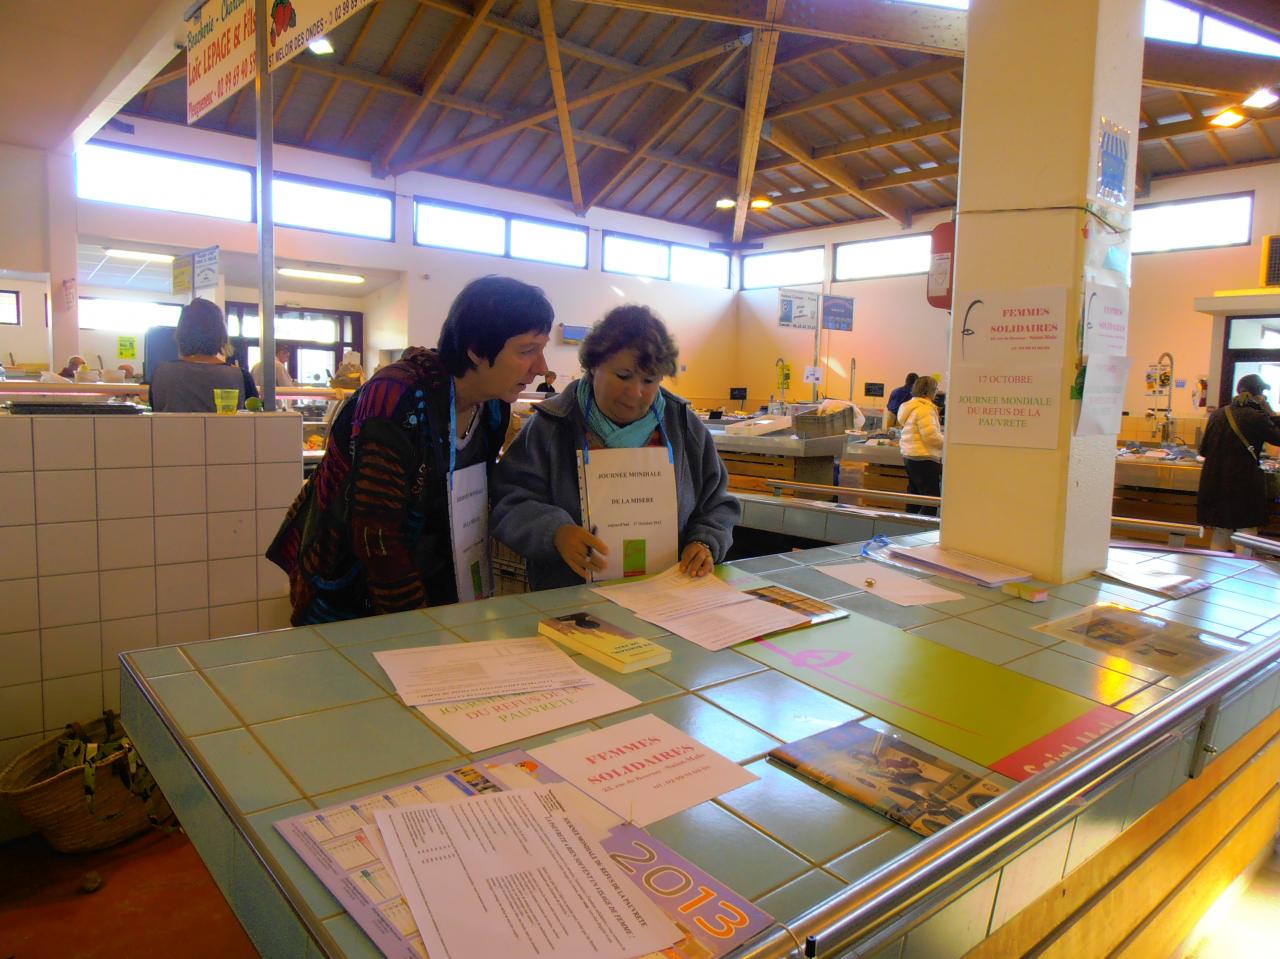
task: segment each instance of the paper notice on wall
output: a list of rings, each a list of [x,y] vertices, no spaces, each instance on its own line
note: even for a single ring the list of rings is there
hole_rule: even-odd
[[[820,366],[806,366],[803,379],[805,383],[816,384],[822,382],[822,371]]]
[[[947,435],[949,443],[1047,449],[1058,446],[1058,420],[1063,394],[1061,366],[1037,363],[1033,364],[969,364],[953,366],[947,400]]]
[[[1128,356],[1104,356],[1092,357],[1088,363],[1080,412],[1075,431],[1076,436],[1105,435],[1115,436],[1120,428],[1127,377],[1132,361]]]
[[[808,329],[816,329],[818,324],[819,304],[819,293],[790,289],[779,289],[779,326],[784,327]]]
[[[1127,352],[1128,318],[1128,290],[1104,286],[1086,281],[1082,314],[1083,328],[1083,352],[1086,357],[1110,356],[1123,357]]]
[[[951,354],[953,364],[988,364],[1001,367],[1028,364],[1061,364],[1067,324],[1067,292],[1065,288],[1050,287],[1015,291],[1000,290],[972,292],[957,300]]]

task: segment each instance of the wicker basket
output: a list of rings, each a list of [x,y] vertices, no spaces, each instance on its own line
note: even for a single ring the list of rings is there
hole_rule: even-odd
[[[95,793],[91,810],[86,794],[84,765],[59,771],[57,757],[59,742],[67,736],[62,734],[37,745],[17,757],[0,772],[0,798],[11,802],[31,825],[43,835],[54,849],[66,853],[87,852],[114,845],[147,829],[157,815],[146,799],[132,792],[121,774],[126,767],[133,747],[113,753],[96,762]],[[99,719],[83,727],[91,741],[104,741],[107,734],[106,721]],[[168,814],[163,798],[157,790],[152,799]]]

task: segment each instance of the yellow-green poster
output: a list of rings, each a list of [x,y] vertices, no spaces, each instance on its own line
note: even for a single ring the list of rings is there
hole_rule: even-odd
[[[117,349],[117,354],[120,359],[137,359],[137,350],[136,337],[132,336],[119,336],[117,339],[118,344]]]

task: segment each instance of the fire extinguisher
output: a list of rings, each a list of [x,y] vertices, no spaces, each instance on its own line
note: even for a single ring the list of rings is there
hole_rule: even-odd
[[[952,292],[954,273],[955,225],[954,219],[936,225],[931,232],[931,259],[927,282],[927,302],[935,308],[950,310],[952,306]]]

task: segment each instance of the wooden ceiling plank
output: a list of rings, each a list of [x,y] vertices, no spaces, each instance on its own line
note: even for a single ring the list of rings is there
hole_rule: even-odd
[[[705,176],[694,181],[692,185],[678,196],[661,214],[665,218],[678,216],[676,212],[701,193],[707,191],[709,185]],[[690,204],[690,210],[696,208],[698,204]],[[714,181],[710,186],[715,191]]]
[[[780,119],[811,111],[850,99],[885,90],[897,85],[952,73],[959,69],[959,64],[953,59],[932,59],[907,69],[873,76],[825,90],[803,99],[778,105],[768,111],[767,119]]]
[[[397,174],[422,167],[511,134],[520,129],[536,125],[556,115],[555,106],[537,110],[513,122],[437,149],[420,153],[391,167],[388,172]],[[604,87],[583,94],[568,103],[568,109],[572,110],[647,82],[653,77],[680,70],[743,45],[742,37],[678,59],[661,64]]]
[[[622,162],[611,175],[607,173],[589,192],[585,202],[588,209],[601,203],[628,177],[660,141],[684,122],[699,102],[694,96],[683,98],[678,95],[667,95],[661,109],[652,111],[650,120],[636,144],[636,154]],[[724,77],[740,51],[733,51],[717,61],[712,61],[699,65],[692,89],[695,93],[713,85]]]
[[[186,77],[186,59],[185,50],[174,57],[166,68],[141,87],[138,93],[149,93],[174,81]]]
[[[736,204],[731,235],[733,244],[740,243],[743,238],[752,190],[760,141],[761,129],[764,123],[773,70],[780,34],[776,29],[755,29],[748,63],[744,107],[740,125],[736,190]],[[766,17],[770,23],[776,22],[785,12],[785,0],[767,0]]]
[[[1278,155],[1277,147],[1266,130],[1264,122],[1256,121],[1253,126],[1269,157],[1274,158]]]
[[[1184,171],[1190,171],[1190,165],[1171,139],[1166,138],[1161,141],[1165,147]]]
[[[424,14],[426,9],[424,5],[416,10],[390,52],[379,69],[379,73],[385,74],[389,72],[407,45],[415,28]]]
[[[491,53],[500,36],[498,32],[492,30],[480,52],[465,71],[455,86],[454,92],[463,91],[482,64]],[[438,111],[426,130],[419,139],[415,148],[420,148],[424,144],[430,141],[454,107],[442,101],[442,93],[438,92],[435,97],[435,103],[447,108]],[[514,55],[505,58],[497,76],[481,100],[487,100],[495,92],[524,51],[522,43]]]
[[[418,122],[462,53],[479,30],[483,28],[485,20],[496,0],[477,0],[472,17],[456,24],[433,57],[423,76],[421,97],[402,116],[375,153],[372,163],[376,176],[387,172],[391,160]]]
[[[832,158],[883,147],[888,147],[928,137],[960,131],[960,117],[952,117],[942,120],[936,121],[859,139],[846,141],[815,149],[812,154],[819,159]]]
[[[301,69],[293,68],[290,72],[290,77],[286,84],[283,92],[275,107],[273,114],[273,123],[278,126],[285,109],[303,73]]]
[[[547,61],[547,68],[551,81],[562,148],[562,155],[569,182],[571,200],[575,213],[582,215],[585,211],[581,182],[560,57],[554,15],[550,0],[537,0],[537,5]]]
[[[384,5],[380,0],[370,7],[368,14],[363,21],[357,35],[342,60],[343,65],[349,65],[363,44],[379,14],[384,9]],[[331,82],[321,103],[308,125],[303,137],[303,145],[309,145],[341,85],[341,80],[335,77]]]
[[[890,174],[880,177],[863,179],[860,186],[865,190],[876,190],[934,180],[945,177],[957,176],[959,171],[959,163],[946,163],[935,167],[920,169],[914,169],[906,173],[898,174]]]
[[[802,142],[778,123],[765,124],[762,133],[763,137],[785,153],[789,154],[806,167],[829,182],[843,188],[851,197],[903,226],[909,225],[911,213],[893,198],[868,196],[853,176],[847,173],[834,159],[815,158]]]

